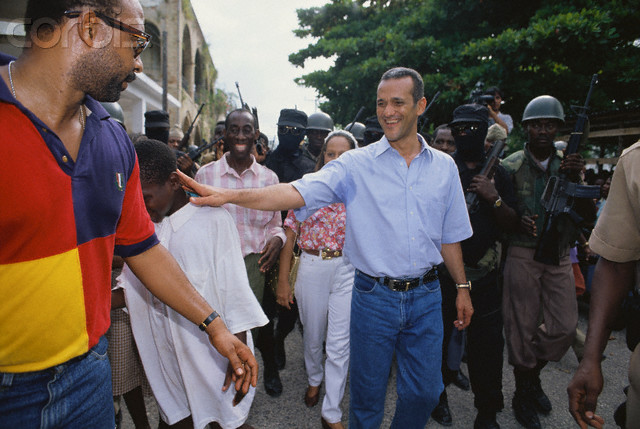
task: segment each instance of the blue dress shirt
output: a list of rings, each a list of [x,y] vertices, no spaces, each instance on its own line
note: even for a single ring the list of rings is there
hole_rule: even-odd
[[[440,252],[442,243],[454,243],[462,241],[472,235],[472,231],[457,168],[452,157],[429,147],[419,134],[422,149],[409,165],[396,149],[392,148],[386,138],[365,147],[345,152],[337,159],[326,164],[320,171],[306,175],[292,184],[302,195],[306,205],[294,211],[298,220],[302,221],[322,207],[338,202],[345,203],[347,214],[346,230],[344,254],[356,268],[365,273],[376,277],[387,276],[397,278],[418,277],[443,261]]]

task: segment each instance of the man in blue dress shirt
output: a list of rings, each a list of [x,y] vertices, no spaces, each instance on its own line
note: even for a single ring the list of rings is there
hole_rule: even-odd
[[[426,107],[422,78],[415,70],[395,67],[383,75],[377,89],[377,116],[385,134],[381,140],[363,148],[347,152],[318,171],[291,183],[256,189],[235,190],[206,187],[183,176],[184,183],[203,197],[192,199],[196,204],[221,205],[228,202],[256,209],[271,210],[297,208],[296,217],[303,220],[320,208],[336,202],[344,202],[347,212],[345,255],[356,268],[352,302],[351,329],[350,428],[378,428],[383,418],[387,381],[394,352],[397,360],[397,405],[391,428],[424,428],[443,388],[440,370],[442,335],[441,296],[435,266],[444,261],[458,288],[456,304],[458,315],[455,326],[462,330],[469,324],[473,310],[469,294],[470,285],[465,278],[460,242],[472,234],[457,167],[450,156],[430,148],[417,132],[417,119]]]

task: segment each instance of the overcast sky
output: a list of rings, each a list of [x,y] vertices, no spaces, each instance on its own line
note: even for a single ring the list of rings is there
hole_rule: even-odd
[[[305,64],[305,69],[294,67],[288,60],[289,54],[307,46],[313,40],[296,38],[291,31],[298,27],[296,9],[323,5],[327,0],[297,0],[293,1],[271,0],[191,0],[210,50],[213,62],[218,72],[216,87],[237,95],[236,80],[239,84],[244,101],[252,107],[257,107],[261,130],[272,140],[276,133],[276,124],[280,109],[296,107],[309,115],[317,110],[315,89],[297,86],[293,79],[316,69],[327,69],[332,63],[327,60],[318,60]]]

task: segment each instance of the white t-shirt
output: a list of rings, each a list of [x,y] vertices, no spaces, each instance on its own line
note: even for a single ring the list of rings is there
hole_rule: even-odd
[[[118,281],[124,289],[133,332],[144,368],[164,421],[171,425],[191,415],[196,428],[204,428],[208,423],[216,421],[224,428],[236,428],[246,421],[255,393],[254,387],[236,407],[231,406],[236,389],[232,385],[225,393],[221,390],[229,361],[220,355],[211,345],[206,334],[195,325],[155,298],[126,266]],[[247,332],[247,343],[253,352],[253,343],[249,329],[267,324],[268,320],[249,286],[237,230],[229,213],[224,208],[198,207],[188,204],[156,225],[156,233],[160,241],[175,258],[195,288],[220,315],[231,333]]]

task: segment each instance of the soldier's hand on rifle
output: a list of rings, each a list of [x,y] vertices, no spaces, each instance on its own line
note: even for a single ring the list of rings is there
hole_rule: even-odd
[[[579,153],[574,153],[566,156],[561,162],[560,171],[566,174],[572,181],[576,181],[580,178],[580,174],[585,166],[585,161]]]
[[[499,194],[496,189],[494,183],[494,179],[489,179],[483,175],[477,175],[473,178],[468,190],[469,192],[473,192],[477,194],[480,198],[493,204],[493,203],[499,199]]]
[[[538,236],[537,235],[537,229],[535,221],[538,217],[538,214],[530,216],[521,216],[520,227],[521,231],[534,237]]]
[[[177,165],[180,171],[184,172],[186,174],[190,177],[193,177],[193,171],[194,161],[186,154],[177,159]]]

